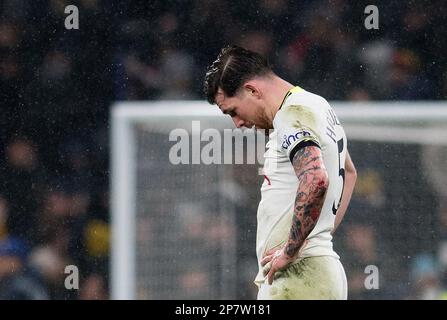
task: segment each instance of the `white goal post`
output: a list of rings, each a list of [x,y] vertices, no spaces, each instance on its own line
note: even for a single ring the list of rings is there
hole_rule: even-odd
[[[136,218],[137,205],[140,201],[137,197],[138,187],[137,183],[138,169],[136,160],[138,149],[135,134],[135,126],[141,125],[152,130],[166,134],[175,127],[178,120],[206,119],[215,123],[218,128],[232,128],[232,123],[229,117],[222,115],[218,108],[201,101],[147,101],[143,102],[117,102],[112,106],[111,117],[111,214],[112,233],[111,244],[111,267],[110,282],[112,299],[124,299],[157,298],[157,291],[146,295],[138,291],[138,282],[149,281],[145,277],[141,278],[137,273],[137,250],[136,246],[139,223]],[[336,102],[331,103],[347,134],[348,140],[392,142],[447,146],[447,102],[424,101],[412,102],[403,101],[389,102]],[[225,288],[226,293],[234,289]],[[221,296],[232,298],[231,294]],[[147,185],[156,182],[146,181]],[[157,157],[153,153],[150,157]],[[231,255],[230,251],[224,254]]]

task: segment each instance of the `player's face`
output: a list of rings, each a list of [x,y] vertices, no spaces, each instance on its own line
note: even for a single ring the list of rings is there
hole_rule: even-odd
[[[262,101],[251,94],[250,94],[249,90],[242,88],[235,96],[231,97],[226,96],[220,88],[216,96],[216,103],[224,114],[230,115],[237,128],[245,127],[250,128],[254,126],[259,129],[270,129],[271,125],[268,120],[262,105]]]

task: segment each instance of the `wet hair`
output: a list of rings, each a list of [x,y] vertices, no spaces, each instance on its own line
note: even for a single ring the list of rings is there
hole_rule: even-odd
[[[204,79],[203,90],[209,104],[215,104],[215,97],[220,87],[226,96],[233,97],[245,82],[257,76],[262,76],[273,73],[267,59],[258,53],[251,51],[235,45],[231,45],[222,49],[217,58],[208,68]]]

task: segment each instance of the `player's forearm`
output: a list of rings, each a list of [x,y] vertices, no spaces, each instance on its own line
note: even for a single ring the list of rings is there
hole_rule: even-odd
[[[285,247],[285,253],[291,258],[296,258],[297,255],[304,242],[315,226],[319,218],[324,201],[329,182],[326,170],[324,167],[320,152],[315,149],[318,147],[307,147],[298,151],[293,160],[293,164],[299,180],[299,184],[296,197],[291,229],[287,243]]]

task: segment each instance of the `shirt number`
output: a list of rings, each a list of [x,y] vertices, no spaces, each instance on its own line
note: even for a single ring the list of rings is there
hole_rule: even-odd
[[[341,194],[338,203],[337,203],[334,201],[332,209],[332,212],[335,216],[337,212],[337,211],[340,206],[344,188],[345,180],[345,175],[344,162],[342,165],[341,160],[341,154],[343,150],[344,146],[344,142],[343,139],[341,139],[337,141],[338,150],[339,168],[339,176],[341,176],[343,180],[342,188],[341,190]]]

